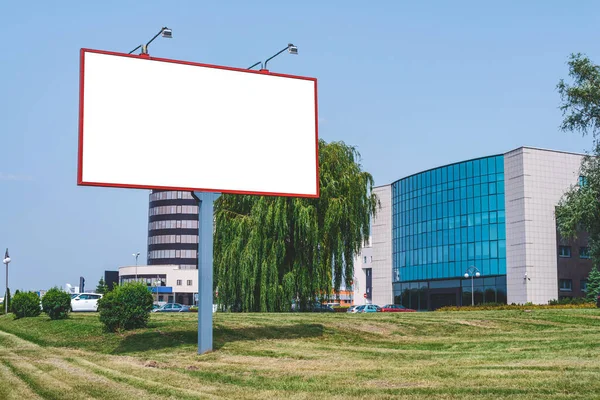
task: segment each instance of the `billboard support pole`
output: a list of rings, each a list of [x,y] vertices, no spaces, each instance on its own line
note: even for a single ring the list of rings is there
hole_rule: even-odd
[[[199,233],[198,256],[198,354],[204,354],[213,350],[213,222],[214,202],[220,195],[219,193],[193,192],[193,197],[198,201],[199,211]]]

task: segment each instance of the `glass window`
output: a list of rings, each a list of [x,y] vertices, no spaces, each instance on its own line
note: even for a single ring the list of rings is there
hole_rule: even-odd
[[[498,247],[497,241],[491,241],[489,242],[490,248],[490,258],[494,259],[497,258],[498,258]]]
[[[586,280],[581,280],[580,283],[580,290],[583,292],[587,292],[587,285],[588,281]]]
[[[182,284],[182,280],[176,280],[176,284],[177,286],[181,286]]]
[[[488,163],[487,159],[480,159],[480,167],[481,175],[487,175],[488,173]]]
[[[572,280],[568,279],[560,279],[559,282],[559,290],[562,291],[572,291]]]
[[[579,257],[583,259],[588,259],[590,258],[590,254],[589,247],[580,247],[579,252]]]
[[[488,174],[495,174],[496,172],[496,163],[494,158],[489,158],[487,159],[488,163]]]
[[[499,173],[503,173],[504,171],[504,160],[503,156],[497,156],[496,159],[496,172]]]
[[[569,246],[559,246],[559,257],[568,258],[572,257],[571,256],[571,247]]]
[[[187,286],[192,286],[192,280],[187,280]]]

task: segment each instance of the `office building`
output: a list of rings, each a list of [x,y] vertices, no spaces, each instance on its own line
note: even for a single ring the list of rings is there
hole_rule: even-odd
[[[374,259],[368,268],[355,268],[359,285],[364,279],[367,299],[374,304],[398,303],[416,309],[433,309],[446,305],[471,305],[473,289],[475,303],[491,302],[506,303],[531,303],[543,304],[560,297],[577,297],[585,294],[585,279],[591,267],[585,233],[575,241],[567,242],[557,236],[554,210],[566,190],[579,182],[579,168],[583,155],[549,150],[522,147],[509,152],[456,163],[420,172],[375,189],[382,206],[373,222],[371,244],[360,251],[370,253]],[[476,271],[480,275],[471,280]]]
[[[148,265],[177,265],[182,269],[198,269],[197,257],[198,235],[198,203],[192,196],[190,192],[182,191],[172,191],[152,190],[149,196],[149,202],[148,251],[147,255]]]
[[[139,281],[146,284],[152,292],[158,302],[178,303],[186,305],[192,305],[197,303],[198,283],[198,271],[193,269],[183,268],[178,265],[145,265],[141,266],[125,266],[119,267],[119,284],[130,282]]]

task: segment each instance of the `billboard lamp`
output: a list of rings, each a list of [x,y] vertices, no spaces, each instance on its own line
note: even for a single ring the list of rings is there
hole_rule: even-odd
[[[141,48],[141,54],[148,54],[148,53],[147,49],[149,44],[153,42],[160,34],[164,38],[172,38],[172,29],[171,29],[167,27],[163,27],[157,34],[144,45],[140,45],[135,48],[127,54],[131,54]]]
[[[264,67],[265,71],[267,68],[267,64],[269,61],[282,53],[287,50],[290,54],[297,55],[298,53],[298,47],[292,44],[290,42],[286,47],[271,57],[267,59],[264,63]]]

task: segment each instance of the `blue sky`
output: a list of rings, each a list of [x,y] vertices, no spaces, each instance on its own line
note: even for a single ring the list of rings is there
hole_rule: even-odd
[[[556,83],[567,74],[566,59],[571,52],[583,52],[599,62],[600,3],[589,1],[418,2],[398,1],[307,1],[298,2],[264,1],[197,2],[119,1],[4,2],[0,7],[4,31],[0,52],[0,248],[9,247],[11,255],[10,287],[14,289],[42,289],[76,282],[84,275],[88,287],[94,287],[104,270],[133,263],[132,252],[141,251],[140,264],[145,264],[148,190],[77,187],[76,183],[79,51],[81,47],[127,52],[153,36],[163,25],[173,29],[173,40],[159,38],[150,46],[150,54],[161,57],[241,67],[263,60],[291,42],[299,47],[299,57],[283,54],[268,64],[270,71],[318,77],[320,136],[328,141],[342,140],[359,148],[364,168],[373,174],[377,185],[389,183],[414,172],[455,161],[504,152],[523,145],[581,152],[590,147],[590,139],[557,130],[561,120]],[[4,288],[4,274],[2,270],[0,284]]]

